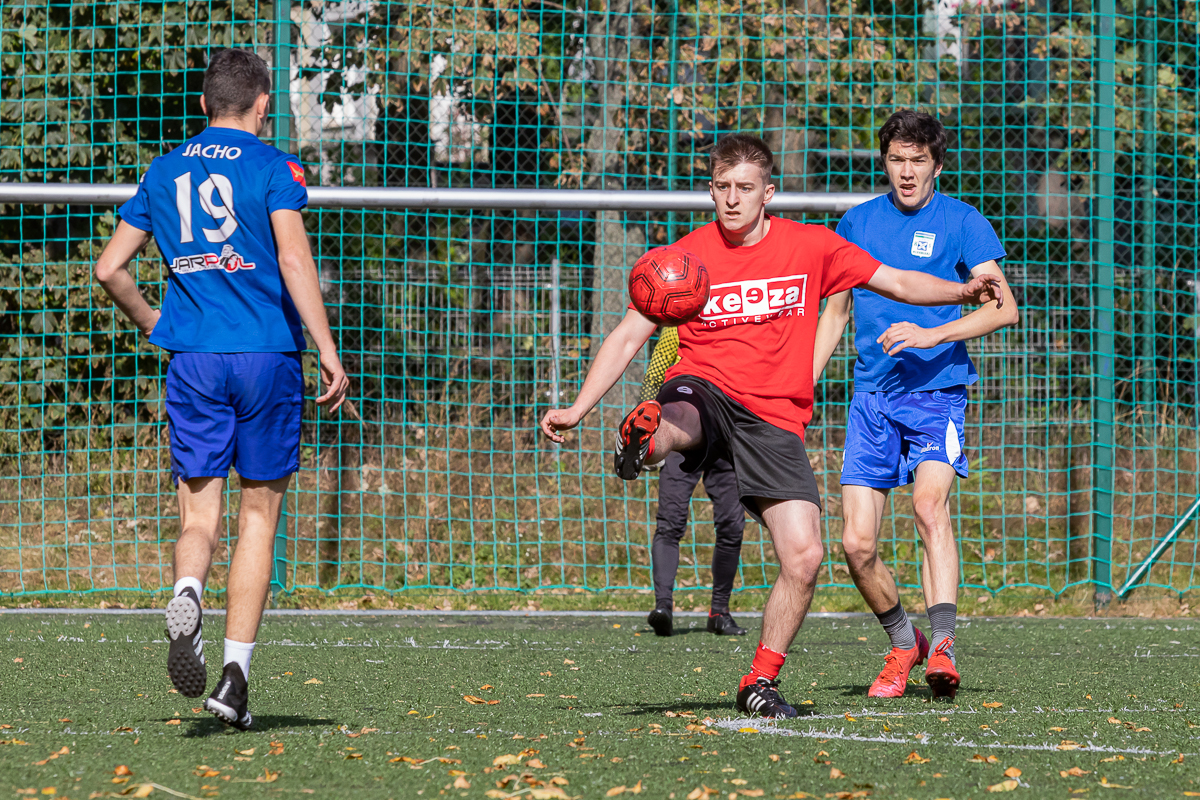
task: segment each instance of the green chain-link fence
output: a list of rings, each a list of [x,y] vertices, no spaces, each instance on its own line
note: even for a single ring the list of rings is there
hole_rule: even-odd
[[[462,0],[266,3],[249,0],[82,4],[0,0],[0,181],[133,184],[151,159],[203,128],[197,97],[208,52],[229,45],[254,46],[275,69],[275,114],[268,139],[302,156],[310,185],[679,190],[704,188],[707,149],[723,131],[760,132],[776,151],[782,191],[875,192],[883,188],[874,132],[897,106],[938,113],[954,139],[940,189],[980,207],[1011,253],[1004,266],[1023,310],[1021,326],[970,345],[983,379],[973,390],[968,437],[972,474],[953,495],[966,584],[989,590],[1028,585],[1059,593],[1074,585],[1118,586],[1200,494],[1200,444],[1197,440],[1197,78],[1197,3],[1168,0],[748,0],[732,5],[721,0]],[[600,340],[624,309],[623,272],[641,252],[709,219],[703,214],[598,211],[346,210],[309,212],[324,289],[361,419],[307,411],[301,471],[289,495],[278,581],[291,587],[506,589],[648,587],[655,478],[624,484],[609,473],[611,427],[638,391],[640,361],[567,447],[546,445],[533,426],[547,404],[572,397]],[[164,587],[177,523],[161,403],[165,357],[138,337],[91,280],[91,261],[115,222],[112,205],[8,205],[0,222],[0,593],[31,594]],[[838,473],[852,352],[848,340],[825,375],[808,444],[827,500],[825,585],[850,585],[839,551]],[[885,521],[885,554],[904,584],[915,585],[919,555],[907,497],[897,492]],[[1189,523],[1146,580],[1184,592],[1199,584],[1197,527]],[[708,509],[697,503],[694,543],[685,545],[681,584],[704,585],[713,540]],[[774,560],[763,530],[748,527],[739,585],[768,586]],[[164,269],[151,252],[136,267],[149,297],[161,297]]]

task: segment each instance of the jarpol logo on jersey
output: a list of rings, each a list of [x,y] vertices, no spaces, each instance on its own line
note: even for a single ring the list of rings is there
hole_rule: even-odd
[[[911,248],[911,254],[918,257],[927,258],[932,257],[936,234],[920,231],[914,232]]]
[[[777,317],[804,313],[808,275],[802,274],[713,285],[708,300],[699,321],[709,327],[721,327],[733,324],[756,323]]]
[[[210,270],[222,270],[228,273],[232,273],[242,270],[250,270],[255,269],[255,263],[245,262],[240,254],[236,253],[231,245],[225,244],[220,255],[209,253],[191,256],[184,256],[178,257],[169,265],[172,272],[181,275]]]

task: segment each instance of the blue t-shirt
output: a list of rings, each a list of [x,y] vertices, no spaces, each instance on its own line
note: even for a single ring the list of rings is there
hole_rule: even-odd
[[[915,213],[904,212],[895,207],[889,193],[847,211],[837,226],[837,233],[886,265],[899,269],[920,271],[948,281],[968,282],[971,270],[987,261],[1002,259],[1006,254],[990,223],[972,206],[937,192],[930,203]],[[855,391],[918,392],[971,384],[979,378],[963,342],[954,342],[927,349],[909,348],[889,357],[875,340],[893,323],[909,322],[924,328],[934,328],[962,317],[961,306],[920,307],[894,301],[862,288],[853,290],[856,350]]]
[[[149,342],[171,352],[291,352],[305,349],[301,320],[281,276],[270,214],[281,209],[299,210],[307,206],[307,190],[299,160],[242,130],[210,127],[150,164],[134,197],[118,210],[123,222],[152,233],[170,271],[167,292]]]

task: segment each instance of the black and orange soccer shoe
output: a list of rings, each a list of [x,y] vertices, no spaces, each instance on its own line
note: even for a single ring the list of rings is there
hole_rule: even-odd
[[[650,400],[639,403],[623,420],[618,430],[614,461],[615,472],[622,480],[631,481],[637,478],[646,459],[652,450],[653,436],[661,422],[661,405],[656,401]]]
[[[932,691],[934,700],[953,700],[960,683],[960,675],[957,671],[955,665],[948,652],[953,647],[954,638],[944,638],[929,656],[928,662],[925,672],[925,679]]]
[[[794,718],[800,716],[795,708],[788,704],[778,690],[778,682],[759,677],[752,681],[746,681],[747,675],[736,697],[736,709],[751,715],[757,714],[765,718]]]

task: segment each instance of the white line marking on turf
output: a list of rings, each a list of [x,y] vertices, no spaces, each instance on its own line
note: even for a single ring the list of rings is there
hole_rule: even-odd
[[[409,617],[571,617],[594,618],[617,617],[645,617],[645,611],[553,611],[529,610],[459,611],[396,609],[364,610],[300,609],[265,609],[264,615],[273,616],[388,617],[392,616]],[[0,608],[0,614],[49,615],[85,615],[108,616],[131,615],[162,615],[164,609],[124,609],[52,608]],[[867,612],[811,612],[806,616],[817,619],[861,619],[874,618],[874,614]],[[692,617],[708,619],[708,612],[675,611],[675,617]],[[761,618],[761,612],[738,612],[737,616],[752,618]],[[203,610],[206,616],[226,614],[224,609],[207,609]]]
[[[868,736],[852,733],[846,733],[844,728],[837,730],[819,730],[814,727],[804,730],[780,727],[772,721],[754,718],[716,720],[714,726],[736,732],[743,728],[754,728],[758,733],[816,739],[828,739],[867,743],[901,744],[911,747],[923,747],[946,746],[970,749],[979,749],[1060,752],[1098,752],[1102,753],[1164,756],[1178,754],[1178,750],[1157,751],[1144,748],[1116,748],[1109,746],[1082,744],[1069,750],[1060,750],[1058,745],[1047,743],[1036,745],[1026,745],[999,743],[979,743],[961,738],[950,742],[936,740],[927,734],[919,739],[912,736],[902,738],[888,735]]]

